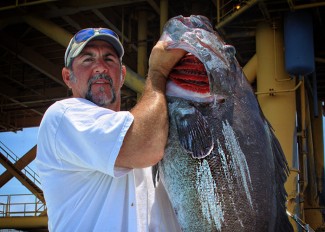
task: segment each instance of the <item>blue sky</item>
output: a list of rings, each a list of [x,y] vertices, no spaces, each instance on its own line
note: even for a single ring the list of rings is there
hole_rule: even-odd
[[[0,146],[3,146],[3,144],[11,150],[16,156],[21,157],[25,154],[32,148],[36,145],[37,139],[38,127],[33,128],[26,128],[21,131],[15,132],[6,132],[0,133],[0,142],[1,142]],[[16,178],[12,178],[11,180],[0,189],[0,195],[9,194],[28,194],[31,192],[21,184]],[[0,175],[6,170],[0,163]],[[29,166],[36,172],[35,166],[33,161]]]

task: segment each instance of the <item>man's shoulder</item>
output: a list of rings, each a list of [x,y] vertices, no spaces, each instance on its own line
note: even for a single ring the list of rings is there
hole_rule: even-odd
[[[69,109],[69,108],[73,108],[77,109],[82,110],[82,108],[90,108],[99,107],[87,100],[82,98],[68,98],[66,99],[65,99],[57,101],[50,106],[47,110],[49,112],[54,112],[58,113],[63,112]]]
[[[77,98],[71,97],[73,98],[67,98],[56,102],[51,106],[67,107],[76,106],[80,105],[83,106],[87,105],[86,106],[96,107],[96,105],[88,100],[83,98]]]
[[[72,98],[67,98],[69,99],[65,99],[57,101],[50,106],[46,111],[42,120],[43,121],[48,121],[59,120],[65,113],[68,109],[73,107],[77,105],[78,103],[78,101],[76,99]]]
[[[43,121],[49,121],[56,122],[60,121],[64,118],[67,118],[69,122],[82,123],[88,123],[96,121],[98,119],[107,119],[107,121],[111,121],[117,123],[117,121],[123,121],[123,119],[129,118],[133,120],[132,114],[128,111],[118,111],[118,112],[105,108],[98,106],[91,102],[86,99],[80,98],[70,98],[58,101],[51,105],[47,110],[43,118]]]

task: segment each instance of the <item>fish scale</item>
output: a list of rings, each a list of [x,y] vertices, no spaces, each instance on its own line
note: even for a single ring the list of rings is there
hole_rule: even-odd
[[[285,206],[286,193],[284,187],[288,172],[288,167],[280,145],[267,121],[261,111],[253,91],[234,56],[235,52],[234,48],[224,43],[220,36],[213,30],[207,18],[200,16],[193,16],[189,17],[177,16],[168,21],[161,37],[161,41],[168,41],[168,49],[181,48],[194,55],[197,59],[190,58],[185,62],[192,62],[190,69],[195,65],[204,66],[206,70],[210,91],[208,95],[198,91],[195,87],[185,88],[170,79],[166,91],[169,113],[169,135],[164,157],[158,164],[159,179],[165,188],[182,231],[191,232],[209,232],[213,231],[224,232],[232,231],[288,232],[293,231],[287,216]],[[183,74],[178,76],[177,81],[189,81],[188,74],[195,77],[195,73],[186,71],[186,65],[181,63],[176,69]]]

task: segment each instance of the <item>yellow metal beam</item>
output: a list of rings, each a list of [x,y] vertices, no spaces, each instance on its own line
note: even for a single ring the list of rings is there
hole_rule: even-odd
[[[72,36],[69,32],[50,21],[35,15],[26,15],[22,16],[26,23],[27,23],[34,28],[41,32],[47,36],[60,44],[64,47],[67,47]]]
[[[17,0],[15,4],[12,4],[5,6],[0,7],[0,11],[8,10],[20,7],[24,7],[36,5],[41,4],[53,2],[57,1],[59,0],[36,0],[38,1],[34,1],[28,2],[26,1],[19,3]]]
[[[290,79],[285,71],[284,64],[283,37],[280,29],[271,27],[271,25],[265,23],[261,23],[257,26],[256,37],[257,72],[257,92],[267,92],[271,90],[279,91],[283,90],[294,89],[295,85],[295,79]],[[263,112],[266,117],[272,126],[285,154],[288,163],[291,170],[296,170],[298,169],[297,162],[297,155],[294,149],[295,145],[296,119],[296,105],[295,92],[282,92],[284,93],[268,94],[262,94],[257,96]],[[298,173],[290,170],[290,174],[285,185],[287,191],[289,196],[288,208],[290,212],[296,213],[296,208],[299,207],[298,190]],[[297,229],[296,224],[292,221],[293,226]]]
[[[137,93],[142,93],[143,89],[144,89],[145,79],[136,73],[128,67],[126,67],[127,69],[126,76],[124,84],[131,89]]]
[[[69,43],[69,42],[73,35],[57,25],[46,19],[33,15],[25,15],[27,16],[23,16],[24,20],[33,27],[52,39],[60,44],[65,47],[67,47]],[[128,68],[127,70],[127,74],[125,84],[128,87],[138,93],[142,92],[144,83],[143,75],[140,76]],[[148,60],[143,58],[143,60],[147,61]],[[60,82],[64,82],[61,79]]]
[[[147,0],[148,4],[153,8],[158,15],[160,14],[160,10],[158,4],[157,5],[155,0]]]
[[[256,77],[257,67],[257,55],[255,54],[247,63],[243,68],[243,71],[247,79],[250,83],[253,83]]]
[[[15,167],[5,155],[0,152],[0,164],[5,168],[14,176],[31,192],[40,200],[44,203],[45,203],[45,201],[42,190],[35,184],[33,180],[31,180],[21,171]]]
[[[36,145],[31,149],[14,164],[17,169],[21,170],[24,168],[34,160],[36,156]],[[7,169],[0,177],[0,188],[13,178],[14,177]]]
[[[160,33],[164,32],[163,31],[163,28],[165,24],[168,20],[168,0],[160,0]]]
[[[14,229],[21,230],[40,229],[47,229],[48,227],[48,217],[46,216],[39,216],[29,217],[25,216],[27,217],[0,217],[0,229]]]
[[[246,11],[256,4],[259,0],[250,0],[246,1],[246,4],[237,11],[236,11],[232,14],[227,17],[223,20],[218,23],[215,27],[216,29],[220,29],[221,28],[233,20]],[[217,9],[218,11],[221,9]]]
[[[20,43],[17,39],[8,35],[2,31],[0,31],[0,43],[6,47],[12,53],[17,57],[34,68],[38,70],[49,78],[63,86],[66,87],[66,86],[62,79],[61,74],[61,67],[51,62],[47,59],[39,54],[29,47],[24,44]]]
[[[322,216],[321,209],[324,205],[319,200],[319,194],[323,192],[324,184],[323,185],[324,177],[324,157],[323,134],[323,117],[321,109],[318,112],[318,117],[312,117],[314,114],[312,105],[312,101],[310,99],[309,111],[306,115],[308,119],[306,138],[308,142],[307,146],[308,146],[306,154],[308,157],[308,179],[310,179],[308,188],[305,195],[304,208],[306,209],[304,212],[305,217],[305,221],[313,228],[321,228],[324,221]],[[322,107],[322,103],[318,102],[319,109],[323,108]]]
[[[64,4],[65,7],[70,7],[77,8],[81,10],[87,10],[95,8],[99,8],[117,6],[129,4],[138,3],[146,1],[147,0],[90,0],[92,1],[86,0],[69,0],[67,1],[63,1],[62,4]]]
[[[142,10],[138,10],[138,44],[137,63],[137,72],[138,72],[140,76],[145,76],[147,72],[147,59],[148,61],[147,52],[147,26],[148,24],[147,19],[147,15],[148,13],[146,9]]]
[[[295,5],[294,8],[296,10],[311,8],[325,6],[325,2],[323,1],[321,2],[315,3],[311,3],[305,4]]]

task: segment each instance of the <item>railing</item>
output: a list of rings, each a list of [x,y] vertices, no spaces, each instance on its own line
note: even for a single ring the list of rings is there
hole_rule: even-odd
[[[42,212],[46,210],[46,205],[41,201],[33,194],[13,194],[9,195],[0,195],[0,217],[8,217],[39,216]],[[5,144],[0,141],[0,151],[11,163],[15,164],[20,158],[14,154],[14,152],[8,148]],[[38,186],[41,187],[38,174],[28,166],[27,166],[21,170],[22,173]]]
[[[308,224],[301,219],[295,214],[290,213],[288,210],[286,212],[288,216],[290,216],[297,224],[299,226],[306,232],[316,232],[308,225],[310,224]]]
[[[12,195],[0,195],[0,217],[9,217],[30,216],[39,216],[42,212],[46,210],[46,207],[35,195],[31,194],[14,194]]]
[[[6,158],[14,164],[20,159],[19,157],[15,155],[13,151],[8,148],[5,144],[0,141],[0,150]],[[25,168],[21,170],[24,175],[25,175],[33,182],[38,186],[40,187],[41,186],[38,174],[28,166],[25,167]]]

